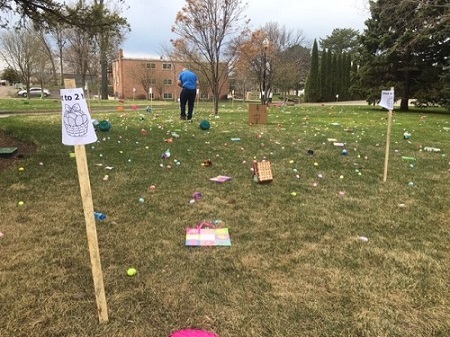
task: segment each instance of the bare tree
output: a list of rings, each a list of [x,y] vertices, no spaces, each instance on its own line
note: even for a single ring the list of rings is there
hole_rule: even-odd
[[[67,65],[68,69],[75,74],[79,74],[81,77],[82,85],[85,86],[87,72],[88,72],[90,56],[92,53],[92,47],[91,39],[89,34],[77,27],[65,29],[64,32],[64,40],[66,41],[66,45],[64,49],[64,53],[65,55],[64,60]]]
[[[283,86],[285,90],[288,82],[300,83],[299,62],[291,61],[286,56],[286,51],[295,46],[301,45],[305,39],[301,31],[288,30],[287,28],[276,23],[270,22],[263,27],[253,32],[248,40],[241,44],[239,56],[240,55],[241,62],[247,63],[250,72],[259,85],[261,96],[261,103],[266,104],[269,96],[273,89],[275,82],[279,85]],[[299,77],[296,81],[294,77]]]
[[[50,62],[51,69],[45,73],[45,77],[49,77],[48,75],[52,75],[50,76],[53,77],[55,86],[57,84],[56,69],[54,53],[53,53],[50,42],[49,42],[44,30],[37,27],[35,27],[37,33],[42,42],[42,59],[48,59]],[[44,69],[43,65],[40,61],[40,64],[39,69],[42,70]],[[48,65],[45,65],[45,68],[48,68]],[[46,81],[50,81],[50,78],[48,78]]]
[[[68,26],[64,26],[66,25],[62,23],[56,23],[52,25],[48,31],[49,32],[49,36],[53,39],[56,45],[57,51],[57,58],[59,62],[60,76],[59,81],[61,86],[65,85],[64,84],[64,61],[63,56],[64,48],[66,44],[66,42],[64,38],[64,30]]]
[[[39,38],[41,41],[39,48],[35,50],[35,69],[34,76],[39,83],[42,89],[44,85],[51,81],[52,78],[55,78],[55,68],[54,64],[53,55],[49,46],[47,40],[44,35],[40,31]],[[43,98],[43,90],[40,97]]]
[[[207,80],[213,95],[214,103],[214,113],[218,115],[219,101],[221,89],[226,82],[230,69],[235,65],[238,42],[247,32],[248,23],[243,12],[246,7],[241,0],[186,0],[186,4],[177,15],[172,31],[181,37],[173,42],[175,49],[197,67]]]
[[[41,70],[51,63],[43,49],[45,49],[38,34],[29,28],[25,28],[20,30],[11,30],[7,32],[3,32],[0,37],[0,54],[9,67],[16,70],[22,83],[25,84],[28,94],[33,79],[35,79],[38,73],[38,69]]]
[[[273,58],[269,56],[274,53],[272,51],[273,46],[269,42],[267,33],[261,30],[256,30],[247,41],[241,44],[239,51],[239,63],[242,70],[245,64],[247,65],[247,71],[256,82],[258,83],[261,101],[261,104],[267,104],[266,98],[268,97],[267,89],[271,87],[268,84],[268,74],[270,70],[268,66],[268,60]]]
[[[142,87],[146,93],[149,99],[149,89],[152,85],[156,83],[155,74],[155,68],[152,67],[152,63],[154,66],[154,63],[148,62],[144,62],[140,63],[136,63],[129,67],[128,74],[135,84],[136,83]]]
[[[122,11],[122,5],[126,2],[123,0],[108,1],[108,6],[106,5],[104,0],[93,0],[93,5],[92,7],[97,19],[101,24],[88,30],[94,35],[100,58],[101,89],[102,99],[108,99],[108,79],[107,75],[108,71],[108,63],[112,56],[117,54],[119,44],[123,41],[125,35],[129,30],[129,26],[126,19],[120,17],[119,13]],[[114,25],[107,25],[102,23],[110,21],[114,21]]]

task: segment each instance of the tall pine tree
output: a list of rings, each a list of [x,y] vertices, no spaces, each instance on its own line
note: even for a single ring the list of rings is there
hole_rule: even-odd
[[[305,100],[308,102],[318,102],[320,99],[320,83],[319,62],[319,58],[318,45],[316,40],[314,40],[311,57],[311,64],[310,71],[307,78],[305,89]]]
[[[400,110],[408,110],[408,99],[413,98],[421,98],[427,101],[443,100],[445,96],[443,90],[445,86],[445,69],[449,66],[450,44],[450,6],[447,0],[414,1],[406,0],[370,0],[371,18],[366,21],[366,28],[361,38],[363,47],[361,75],[368,99],[378,97],[381,89],[394,86],[396,97],[401,100]]]

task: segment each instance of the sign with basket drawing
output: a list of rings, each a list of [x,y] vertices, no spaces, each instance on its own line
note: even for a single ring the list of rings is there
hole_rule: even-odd
[[[62,105],[62,143],[65,145],[84,145],[93,143],[97,141],[97,137],[94,126],[93,126],[82,87],[81,88],[63,89],[60,90]]]

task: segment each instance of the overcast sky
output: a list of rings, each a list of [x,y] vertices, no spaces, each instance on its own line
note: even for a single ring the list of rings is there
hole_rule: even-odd
[[[276,22],[283,26],[294,31],[301,30],[307,41],[312,41],[330,35],[335,28],[352,28],[361,31],[365,28],[364,21],[370,17],[367,8],[368,0],[248,0],[248,6],[245,13],[250,20],[251,29],[257,29],[269,22]],[[170,45],[170,39],[178,36],[171,34],[171,28],[175,21],[176,15],[185,4],[185,0],[127,0],[128,9],[121,14],[127,18],[132,30],[128,35],[122,47],[126,56],[143,57],[161,55],[164,45]]]

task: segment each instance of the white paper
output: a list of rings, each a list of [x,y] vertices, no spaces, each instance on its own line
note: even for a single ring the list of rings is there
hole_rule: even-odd
[[[97,136],[89,112],[83,90],[82,88],[74,88],[72,89],[61,89],[60,91],[62,106],[62,143],[65,145],[82,145],[94,143],[97,141]]]
[[[393,110],[394,108],[394,90],[383,90],[381,93],[381,99],[379,104],[380,106],[389,110]]]

